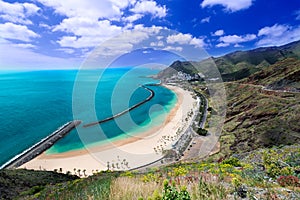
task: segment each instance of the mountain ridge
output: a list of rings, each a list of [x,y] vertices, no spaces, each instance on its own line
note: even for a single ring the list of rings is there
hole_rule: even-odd
[[[222,77],[223,81],[230,81],[239,80],[247,77],[262,69],[263,69],[281,60],[292,57],[293,58],[300,59],[300,40],[277,47],[278,46],[268,47],[262,47],[246,51],[237,51],[218,57],[211,57],[198,62],[194,61],[178,61],[173,62],[170,66],[160,72],[157,76],[157,78],[162,79],[168,78],[180,71],[184,73],[191,74],[196,74],[202,71],[210,77],[208,69],[215,66],[212,65],[216,65]]]

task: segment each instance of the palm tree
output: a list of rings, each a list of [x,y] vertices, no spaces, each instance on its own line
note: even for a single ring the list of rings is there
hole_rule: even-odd
[[[107,169],[110,170],[110,163],[111,162],[107,161]]]
[[[72,169],[74,170],[74,174],[76,175],[76,168]]]
[[[129,168],[128,164],[130,163],[126,162],[125,161],[125,165],[128,169]]]
[[[79,176],[81,176],[80,171],[82,170],[78,169],[77,171]]]
[[[83,173],[86,178],[86,169],[85,170],[84,168]]]

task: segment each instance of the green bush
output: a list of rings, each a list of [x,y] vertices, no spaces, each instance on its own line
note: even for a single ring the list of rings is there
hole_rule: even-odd
[[[168,180],[165,180],[164,183],[164,187],[163,191],[162,200],[190,200],[191,198],[185,186],[181,187],[181,188],[180,192],[178,192],[174,181],[170,186]]]
[[[242,166],[238,158],[232,157],[229,158],[222,161],[222,164],[228,164],[235,167],[241,167]]]
[[[205,129],[199,128],[197,131],[198,134],[204,136],[206,136],[208,133],[209,132]]]

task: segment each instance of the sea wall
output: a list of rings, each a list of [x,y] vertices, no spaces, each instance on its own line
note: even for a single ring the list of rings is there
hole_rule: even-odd
[[[0,169],[7,168],[16,168],[31,160],[39,155],[54,145],[55,142],[62,138],[66,135],[77,126],[82,122],[79,120],[75,120],[67,123],[60,127],[50,135],[45,138],[20,154],[16,156],[2,166],[1,167]]]

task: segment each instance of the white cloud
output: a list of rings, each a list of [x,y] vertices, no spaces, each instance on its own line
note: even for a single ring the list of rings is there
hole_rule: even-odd
[[[164,28],[159,26],[145,27],[142,25],[137,25],[131,30],[125,30],[122,34],[115,37],[102,43],[94,52],[93,50],[93,55],[94,57],[105,56],[114,56],[130,52],[134,47],[139,48],[150,47],[148,46],[143,46],[143,41],[144,41],[158,34]]]
[[[184,49],[182,47],[178,47],[168,46],[166,47],[162,50],[171,51],[175,51],[180,52]]]
[[[236,35],[232,35],[224,36],[220,37],[219,40],[222,43],[217,47],[223,47],[227,45],[228,47],[231,44],[237,44],[245,42],[248,42],[253,40],[256,39],[256,35],[254,34],[249,34],[241,36]]]
[[[28,43],[16,43],[18,44],[13,44],[11,45],[15,47],[28,48],[36,48],[36,46]]]
[[[218,5],[222,5],[228,11],[234,12],[237,11],[249,8],[252,4],[254,0],[204,0],[201,4],[201,6],[202,8],[207,7]]]
[[[125,17],[122,18],[123,21],[126,21],[131,23],[143,17],[143,15],[141,14],[133,14],[133,15]]]
[[[40,36],[31,30],[29,30],[26,26],[22,25],[18,25],[8,22],[4,24],[0,24],[0,35],[2,38],[9,39],[13,39],[27,42],[31,41],[32,38],[35,38],[40,37]]]
[[[203,38],[192,38],[192,41],[191,39],[190,44],[195,46],[196,47],[200,48],[205,46],[206,45]]]
[[[49,56],[34,52],[31,48],[25,48],[26,45],[19,44],[21,45],[14,44],[6,40],[0,39],[0,68],[2,67],[6,69],[42,69],[75,68],[79,66],[82,60],[76,59],[71,59],[61,58]]]
[[[49,29],[49,30],[53,28],[54,27],[49,26],[49,25],[44,23],[40,23],[39,26],[40,27],[44,28]]]
[[[179,33],[177,34],[171,35],[167,37],[167,43],[171,44],[175,44],[176,43],[182,45],[188,44],[193,45],[196,47],[202,47],[206,45],[204,41],[204,39],[195,38],[190,34],[185,34]]]
[[[281,36],[283,32],[286,32],[289,28],[288,26],[275,24],[271,27],[265,27],[259,30],[258,35],[259,36],[269,36],[276,37]]]
[[[234,47],[238,48],[239,47],[243,47],[243,45],[237,44],[235,44]]]
[[[121,1],[100,0],[102,1],[94,0],[58,0],[36,0],[43,4],[54,9],[56,13],[57,13],[63,16],[72,17],[83,17],[92,19],[107,18],[113,19],[116,18],[120,18],[122,14],[121,9],[127,7],[130,2],[128,1]]]
[[[37,14],[40,9],[39,7],[34,4],[30,3],[25,3],[21,4],[23,5],[25,13],[25,16],[29,16]]]
[[[150,13],[151,14],[155,17],[161,18],[166,16],[167,12],[166,6],[165,5],[163,6],[157,5],[157,3],[155,1],[151,0],[143,0],[145,1],[137,2],[135,5],[130,11],[135,13],[142,14]]]
[[[218,30],[212,35],[217,36],[221,36],[225,34],[224,30]]]
[[[2,18],[4,20],[15,23],[28,24],[32,24],[32,22],[27,18],[30,16],[38,14],[38,12],[40,9],[39,7],[34,4],[30,3],[10,3],[0,0],[0,18]]]
[[[282,25],[276,24],[270,27],[265,27],[259,30],[258,35],[261,39],[255,44],[258,46],[277,46],[284,45],[284,44],[298,40],[300,40],[300,26],[296,27],[292,27],[287,25]]]
[[[180,34],[172,35],[167,37],[167,43],[172,44],[176,43],[181,44],[189,44],[189,43],[192,39],[192,35],[190,34],[186,34],[178,33]]]
[[[201,23],[209,23],[210,22],[210,18],[212,17],[205,17],[207,18],[203,18],[201,21]]]
[[[60,48],[56,50],[61,51],[62,51],[69,54],[73,54],[75,51],[74,49],[68,48]]]
[[[222,47],[226,47],[230,45],[229,43],[220,43],[215,46],[219,48]]]
[[[159,47],[163,47],[164,45],[163,41],[160,41],[156,42],[152,42],[151,41],[150,46]]]
[[[298,10],[295,12],[296,18],[296,20],[300,20],[300,10]]]
[[[99,36],[106,37],[113,36],[121,31],[121,27],[114,25],[113,26],[109,20],[104,20],[100,21],[96,20],[92,20],[88,18],[78,17],[72,17],[74,18],[69,18],[65,19],[58,25],[52,30],[55,31],[60,31],[68,33],[71,33],[77,36]]]
[[[74,36],[64,36],[57,42],[63,47],[71,47],[78,48],[93,47],[110,38],[116,35],[121,33],[123,27],[115,26],[117,25],[112,25],[110,21],[106,20],[99,21],[97,20],[92,20],[88,18],[78,17],[74,17],[65,19],[58,25],[52,31],[60,31],[68,33]]]
[[[150,51],[145,50],[141,52],[144,54],[150,54],[152,52]]]
[[[111,38],[129,29],[134,29],[138,27],[136,24],[135,26],[131,23],[141,18],[146,14],[150,14],[156,17],[164,17],[166,14],[166,7],[158,5],[155,1],[149,0],[145,1],[129,0],[120,1],[118,0],[84,0],[86,1],[78,0],[37,0],[45,5],[53,8],[55,12],[66,17],[61,23],[52,28],[53,31],[59,31],[65,33],[57,42],[62,47],[85,48],[94,47]],[[133,15],[126,16],[124,10],[131,8]],[[126,23],[122,25],[113,25],[112,22],[114,20]],[[46,28],[48,28],[42,24],[40,25]]]

